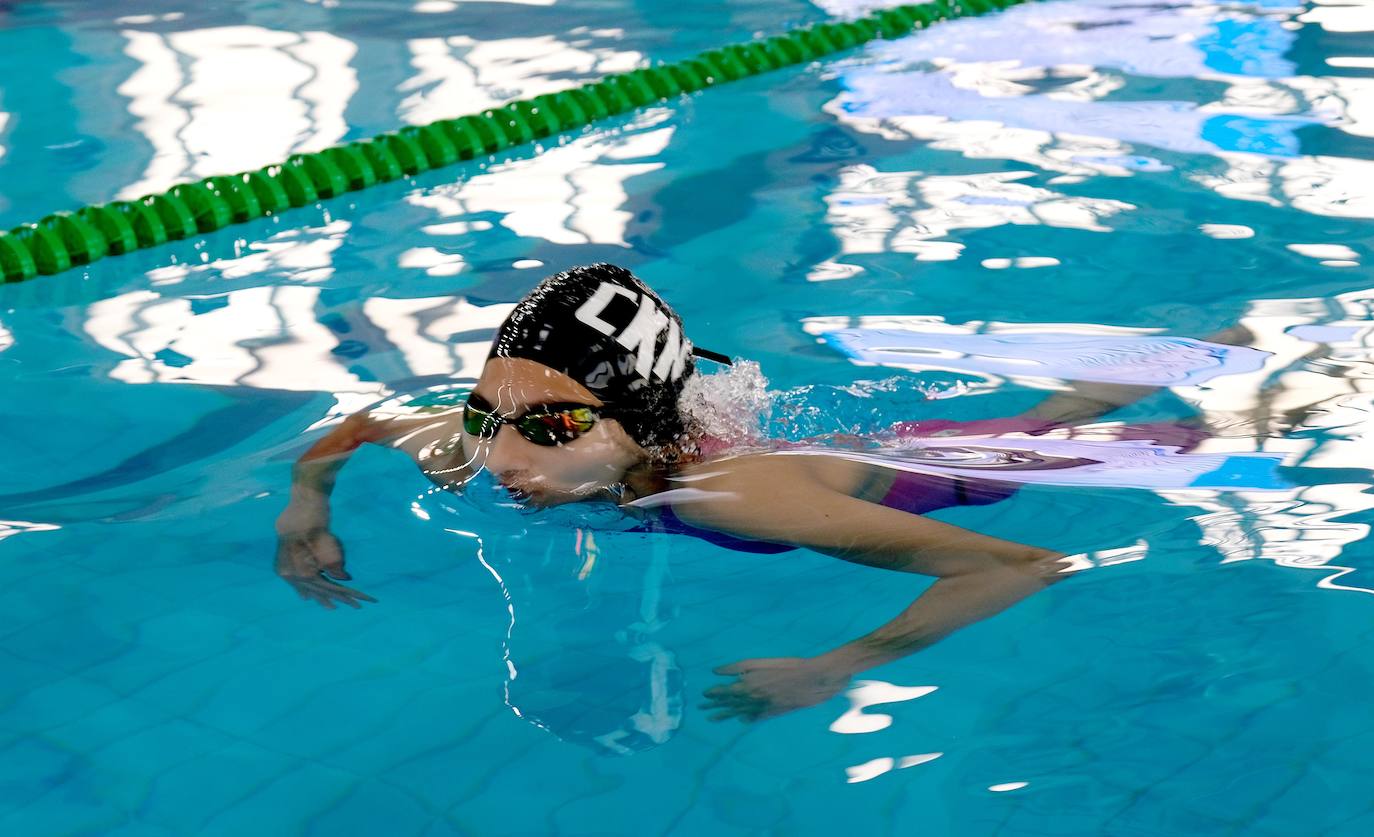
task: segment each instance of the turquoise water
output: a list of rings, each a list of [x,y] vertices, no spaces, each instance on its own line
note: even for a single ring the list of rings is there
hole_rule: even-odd
[[[1219,834],[1365,834],[1374,829],[1371,622],[1371,303],[1374,299],[1374,5],[1042,3],[738,83],[610,122],[532,152],[457,168],[0,292],[0,832],[7,834]],[[357,586],[380,601],[361,610],[326,611],[301,601],[273,574],[274,519],[286,500],[291,460],[343,413],[475,374],[506,307],[549,271],[600,259],[631,267],[676,306],[699,344],[757,361],[780,398],[772,420],[783,430],[865,429],[900,419],[1006,417],[1032,405],[1059,380],[944,366],[862,367],[817,339],[827,329],[877,325],[955,333],[1204,334],[1240,323],[1271,356],[1262,371],[1172,389],[1113,416],[1138,423],[1200,416],[1233,432],[1209,443],[1214,452],[1272,452],[1305,469],[1301,486],[1266,492],[1033,487],[1000,504],[939,513],[953,523],[1051,548],[1117,557],[915,656],[866,673],[868,683],[825,704],[756,725],[713,724],[695,707],[716,666],[747,657],[817,654],[869,630],[908,604],[923,582],[810,554],[748,555],[566,514],[501,516],[437,495],[400,454],[367,448],[342,472],[333,513]],[[138,4],[0,3],[0,225],[282,159],[292,153],[459,113],[860,8],[844,0],[723,2],[149,2]]]

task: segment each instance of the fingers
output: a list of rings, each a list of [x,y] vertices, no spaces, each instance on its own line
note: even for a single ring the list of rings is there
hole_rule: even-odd
[[[718,722],[735,718],[747,723],[756,721],[765,716],[765,710],[761,707],[734,707],[704,706],[698,707],[707,711],[717,710],[708,715],[708,719],[714,722]]]
[[[327,609],[336,609],[335,601],[356,609],[361,608],[361,602],[377,603],[376,599],[360,591],[330,582],[321,575],[312,576],[293,576],[286,579],[303,599],[314,601]]]
[[[757,714],[750,714],[732,711],[725,711],[713,714],[707,717],[714,722],[720,722],[733,718],[737,718],[743,722],[748,723],[752,723],[761,717]]]
[[[743,660],[734,663],[720,666],[713,669],[713,673],[723,676],[742,675],[758,661],[752,660]]]
[[[333,564],[325,564],[321,566],[321,572],[332,578],[340,580],[352,580],[352,576],[345,570],[341,561]]]
[[[705,700],[712,704],[732,705],[759,704],[767,701],[760,696],[741,691],[712,694],[704,694]]]
[[[753,658],[738,661],[734,663],[717,667],[712,671],[716,674],[724,676],[737,675],[742,675],[753,669],[784,668],[796,666],[800,661],[796,658]]]
[[[312,576],[319,571],[319,564],[313,549],[306,542],[296,539],[294,540],[284,540],[279,543],[275,564],[277,573],[287,579]]]
[[[760,698],[744,690],[740,684],[734,684],[730,686],[716,686],[702,692],[707,701],[697,706],[700,709],[722,713],[727,717],[737,715],[751,719],[756,718],[769,708],[768,701]]]
[[[351,576],[345,569],[345,561],[342,543],[329,532],[322,532],[312,541],[311,546],[314,561],[320,571],[333,578],[343,580],[351,580]]]
[[[303,598],[316,603],[327,609],[332,610],[336,609],[331,599],[312,589],[307,589],[302,592]]]

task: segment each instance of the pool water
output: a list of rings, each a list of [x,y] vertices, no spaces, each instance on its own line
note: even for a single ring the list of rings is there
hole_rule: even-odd
[[[1374,390],[1374,5],[1367,2],[1143,3],[1091,0],[1029,5],[706,91],[493,160],[473,162],[0,292],[0,834],[555,834],[1360,835],[1374,832],[1374,716],[1371,394]],[[548,272],[603,259],[630,267],[676,307],[698,344],[759,363],[721,385],[746,415],[782,435],[864,431],[909,418],[973,420],[1015,415],[1067,381],[947,345],[985,335],[1200,336],[1241,324],[1266,354],[1262,368],[1173,386],[1108,418],[1137,425],[1202,417],[1219,430],[1206,452],[1280,456],[1300,479],[1248,488],[1035,485],[998,504],[939,512],[941,519],[1001,537],[1095,557],[1097,566],[921,653],[865,673],[850,691],[824,704],[753,725],[711,723],[697,706],[715,667],[747,657],[813,656],[871,630],[906,606],[926,582],[805,552],[753,556],[687,538],[633,532],[601,512],[522,514],[443,495],[397,452],[362,449],[339,478],[332,514],[357,586],[379,603],[331,612],[299,600],[273,572],[274,520],[288,496],[291,462],[327,428],[355,410],[472,382],[508,306]],[[0,229],[86,203],[123,198],[571,85],[635,66],[881,5],[857,0],[394,2],[387,0],[83,3],[0,3]],[[822,335],[861,327],[940,336],[940,347],[901,365],[859,365]]]

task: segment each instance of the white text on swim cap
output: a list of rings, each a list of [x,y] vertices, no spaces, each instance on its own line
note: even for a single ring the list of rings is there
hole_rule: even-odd
[[[681,376],[691,347],[682,337],[678,323],[659,310],[651,298],[610,282],[602,282],[594,294],[576,310],[575,316],[579,321],[605,335],[612,335],[617,327],[601,318],[616,296],[622,296],[638,302],[638,308],[633,320],[615,338],[624,349],[636,351],[635,371],[640,377],[648,379],[651,373],[660,379],[675,379]],[[666,325],[668,330],[662,351],[655,364],[654,353],[659,336]]]

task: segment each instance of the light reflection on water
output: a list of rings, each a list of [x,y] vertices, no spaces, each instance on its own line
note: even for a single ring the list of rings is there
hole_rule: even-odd
[[[244,508],[246,496],[280,500],[281,476],[299,433],[481,370],[491,333],[519,294],[547,270],[606,258],[625,262],[668,291],[701,343],[758,359],[782,393],[773,405],[793,427],[833,432],[917,417],[1004,415],[1006,407],[1089,377],[1098,356],[1073,356],[1079,370],[1043,368],[1045,357],[932,346],[898,370],[861,366],[814,340],[823,330],[877,325],[967,335],[1203,336],[1217,322],[1244,327],[1263,362],[1202,381],[1171,381],[1170,404],[1145,419],[1196,414],[1219,431],[1199,442],[1198,455],[1260,455],[1300,468],[1305,482],[1251,489],[1153,486],[1151,499],[1178,512],[1192,528],[1106,533],[1085,566],[1124,590],[1143,578],[1177,581],[1171,559],[1194,561],[1194,568],[1259,563],[1309,572],[1264,577],[1272,597],[1239,608],[1282,612],[1293,590],[1320,589],[1320,598],[1365,600],[1374,449],[1369,225],[1374,215],[1372,59],[1360,38],[1374,30],[1368,5],[1039,3],[986,19],[953,22],[842,59],[710,92],[555,141],[539,154],[486,162],[326,204],[299,225],[305,213],[0,292],[0,387],[47,402],[55,433],[80,456],[47,452],[56,442],[27,423],[16,422],[6,498],[36,489],[0,526],[11,550],[97,521],[184,525],[206,511]],[[495,31],[446,23],[495,5],[431,2],[401,3],[414,17],[344,27],[327,1],[283,17],[271,4],[222,20],[202,11],[117,19],[115,28],[78,27],[67,56],[99,56],[21,89],[0,73],[0,211],[16,222],[82,201],[141,194],[189,177],[258,166],[347,138],[471,111],[640,65],[648,26],[630,11],[553,31],[507,23]],[[800,643],[833,639],[851,625],[834,601],[818,603],[827,628],[808,631],[802,614],[775,622],[756,612],[759,595],[814,586],[817,576],[842,592],[850,577],[840,570],[760,560],[737,571],[760,589],[711,587],[717,555],[550,517],[484,511],[431,492],[383,491],[396,471],[374,470],[364,498],[369,515],[402,503],[424,532],[447,531],[479,551],[511,617],[503,646],[506,705],[518,715],[566,740],[620,755],[698,744],[690,692],[721,650],[758,623]],[[790,729],[861,740],[868,750],[797,736],[822,788],[865,783],[865,788],[965,759],[980,743],[913,733],[919,714],[948,694],[969,705],[993,700],[963,682],[885,716],[862,706],[908,701],[936,687],[861,683],[849,707]],[[126,430],[186,411],[206,392],[234,419],[279,409],[281,432],[266,447],[275,459],[142,456],[164,440]],[[996,792],[1039,789],[1020,768],[1065,750],[1062,737],[1038,737],[1011,775],[969,768],[957,780]],[[16,481],[50,459],[79,463],[61,497]],[[1133,281],[1185,276],[1188,298],[1139,306]],[[86,399],[84,386],[110,383],[159,397],[123,407],[103,389]],[[1063,294],[1064,311],[1012,316],[1015,305]],[[105,415],[68,421],[81,412],[54,393],[102,404]],[[1273,657],[1323,656],[1329,638]],[[1068,701],[1092,727],[1107,709]],[[820,1],[836,14],[880,4]],[[737,395],[762,411],[757,379]],[[811,13],[779,2],[771,19]],[[744,752],[767,732],[721,745]],[[1144,598],[1167,611],[1170,595],[1154,589]],[[410,564],[409,577],[431,579],[434,566]],[[1211,576],[1208,584],[1240,586],[1238,574]]]
[[[962,21],[932,30],[928,37],[906,39],[872,49],[872,59],[834,71],[847,90],[826,106],[841,122],[887,138],[913,137],[961,150],[966,156],[1018,160],[1072,177],[1097,174],[1121,175],[1167,167],[1159,160],[1133,151],[1139,145],[1170,152],[1213,155],[1229,165],[1224,175],[1190,174],[1192,180],[1229,198],[1293,206],[1318,215],[1374,218],[1369,192],[1356,184],[1369,182],[1374,173],[1367,156],[1300,155],[1298,131],[1305,126],[1324,123],[1353,136],[1370,136],[1374,122],[1369,106],[1374,80],[1363,78],[1294,76],[1295,65],[1283,57],[1297,37],[1279,23],[1286,13],[1233,10],[1222,15],[1181,12],[1177,7],[1088,3],[1026,5],[990,21]],[[1213,102],[1194,98],[1211,91]]]

